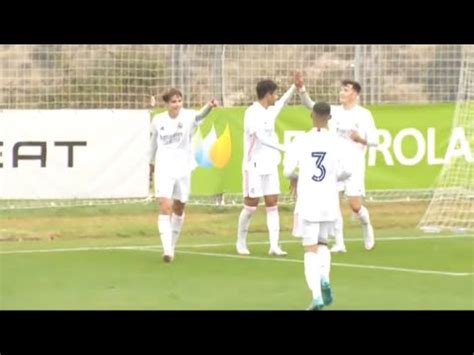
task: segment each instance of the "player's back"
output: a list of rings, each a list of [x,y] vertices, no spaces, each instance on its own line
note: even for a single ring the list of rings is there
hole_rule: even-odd
[[[331,133],[327,130],[314,128],[299,138],[295,144],[297,145],[297,151],[299,172],[297,192],[297,209],[303,218],[310,221],[330,221],[335,220],[338,212],[337,171],[340,160],[340,154],[338,150],[338,140],[335,134]]]

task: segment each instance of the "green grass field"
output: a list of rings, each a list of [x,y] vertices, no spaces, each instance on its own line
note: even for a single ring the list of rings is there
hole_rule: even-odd
[[[311,297],[306,285],[303,272],[303,251],[298,239],[291,236],[292,206],[281,206],[281,243],[290,254],[283,259],[267,256],[268,246],[264,210],[261,206],[252,221],[249,237],[250,256],[237,256],[234,251],[235,234],[239,208],[189,207],[174,263],[166,264],[162,261],[160,244],[156,229],[156,213],[154,204],[99,207],[1,211],[0,219],[0,310],[52,309],[217,310],[302,310],[308,305]],[[334,255],[331,276],[336,301],[327,310],[439,310],[474,309],[474,234],[424,234],[415,227],[426,207],[426,202],[386,204],[374,203],[368,205],[377,237],[377,246],[371,253],[364,250],[359,222],[352,220],[348,209],[344,208],[347,253]]]

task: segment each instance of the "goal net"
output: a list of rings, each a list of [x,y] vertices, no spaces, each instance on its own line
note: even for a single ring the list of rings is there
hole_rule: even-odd
[[[432,199],[418,226],[426,232],[438,232],[444,229],[461,232],[474,230],[474,165],[472,157],[469,152],[467,160],[465,156],[455,156],[445,163],[438,178]],[[474,147],[474,52],[471,47],[466,47],[463,57],[463,64],[460,77],[458,95],[453,122],[453,127],[464,127],[466,139],[470,147]]]

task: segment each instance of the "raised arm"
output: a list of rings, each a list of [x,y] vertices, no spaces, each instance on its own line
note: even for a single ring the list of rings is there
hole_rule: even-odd
[[[292,84],[289,89],[285,92],[281,98],[275,102],[275,107],[278,111],[279,112],[288,102],[296,91],[296,86],[293,84]]]
[[[316,102],[312,100],[306,91],[306,89],[304,85],[303,85],[299,91],[299,93],[301,101],[305,107],[306,106],[309,110],[312,110],[315,103]]]
[[[294,74],[294,83],[298,89],[299,94],[301,101],[305,107],[306,106],[309,110],[312,110],[315,103],[314,100],[313,102],[307,93],[304,84],[304,80],[303,75],[301,71],[296,71]]]
[[[212,109],[218,105],[218,103],[216,99],[211,99],[207,104],[202,107],[200,111],[199,110],[195,118],[195,121],[198,123],[204,119],[210,112]]]

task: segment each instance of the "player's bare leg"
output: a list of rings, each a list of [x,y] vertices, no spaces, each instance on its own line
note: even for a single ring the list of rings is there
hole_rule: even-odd
[[[259,198],[244,197],[244,206],[239,216],[238,227],[237,240],[236,245],[237,253],[241,255],[249,255],[250,253],[247,247],[247,238],[250,221],[258,206],[259,202]]]
[[[269,238],[270,244],[269,255],[278,256],[286,256],[287,252],[282,250],[279,245],[280,222],[279,218],[278,205],[278,195],[266,195],[264,197],[266,208],[267,222],[267,226],[269,233]]]
[[[185,207],[185,203],[178,200],[173,200],[171,219],[172,239],[172,251],[174,257],[174,252],[177,242],[179,238],[185,215],[184,211]]]
[[[370,222],[370,218],[368,210],[362,205],[362,200],[360,196],[350,196],[348,198],[350,206],[352,210],[356,216],[361,222],[364,238],[364,244],[366,250],[370,250],[374,248],[375,244],[375,240],[373,228]]]
[[[158,198],[157,201],[159,209],[159,214],[157,223],[161,241],[163,249],[163,260],[166,262],[170,262],[173,260],[172,239],[171,217],[172,207],[172,200],[168,198]]]

